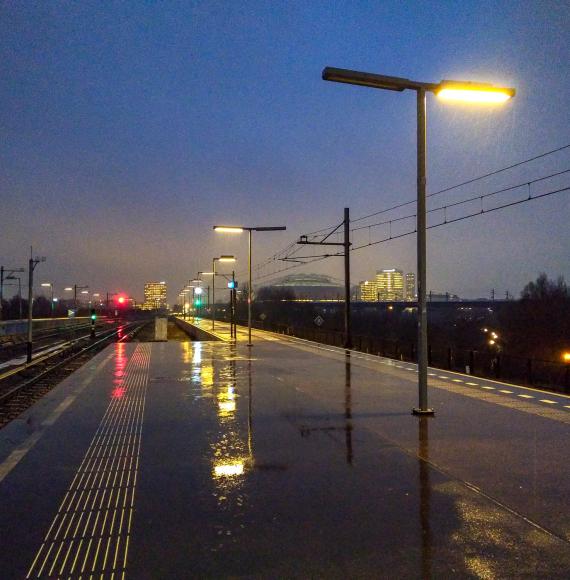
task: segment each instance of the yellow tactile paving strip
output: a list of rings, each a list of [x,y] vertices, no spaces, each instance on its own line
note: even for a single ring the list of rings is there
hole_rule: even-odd
[[[127,365],[123,344],[117,343],[115,376],[110,403],[35,557],[26,578],[125,578],[134,506],[147,385],[149,376],[150,345],[138,344]]]

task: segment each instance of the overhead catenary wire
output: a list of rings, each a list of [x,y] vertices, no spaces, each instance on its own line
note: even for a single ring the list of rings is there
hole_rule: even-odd
[[[428,194],[428,197],[433,197],[501,173],[570,148],[570,144],[568,144],[501,168],[432,193]],[[279,261],[286,261],[290,258],[301,259],[310,257],[299,255],[303,249],[295,240],[271,256],[254,266],[254,272],[258,272]],[[455,202],[429,210],[428,214],[438,211],[445,211],[451,207],[471,202],[478,199],[483,199],[527,185],[559,175],[569,172],[570,170],[564,170],[553,174],[525,182],[486,194]],[[416,217],[416,213],[373,224],[369,224],[350,229],[352,232],[368,228],[370,234],[372,228],[395,223]],[[352,223],[362,221],[371,217],[387,213],[415,203],[415,200],[410,200],[379,211],[355,218]],[[335,233],[338,228],[338,223],[306,234],[308,240],[314,240],[320,238],[326,234],[327,238]],[[279,269],[269,274],[255,276],[255,280],[269,277],[286,270],[300,267],[314,260],[292,264],[286,268]],[[317,259],[320,260],[335,256],[340,254],[331,254]],[[452,220],[448,220],[444,223],[452,223],[466,217],[462,217]],[[358,247],[358,249],[380,242],[376,241]],[[401,235],[393,235],[385,240],[396,239]],[[492,211],[488,209],[483,212],[479,212],[472,215],[478,215]],[[528,199],[537,199],[544,196],[535,195]],[[414,230],[402,235],[410,235],[416,231]],[[495,209],[501,209],[509,205],[504,205]],[[427,228],[439,227],[443,223]],[[511,205],[516,205],[522,202],[518,201]]]
[[[439,223],[427,226],[427,229],[432,229],[489,213],[510,207],[518,205],[556,194],[570,191],[570,186],[550,191],[545,193],[533,195],[520,200],[510,202],[488,209],[483,208],[479,211],[455,218],[445,220]],[[399,234],[390,236],[383,239],[352,247],[350,251],[354,251],[378,244],[407,236],[416,233],[415,227],[413,230]],[[442,206],[432,210],[432,212],[446,210],[450,206]],[[482,196],[470,200],[483,198]]]
[[[570,148],[570,144],[568,144],[530,158],[471,179],[462,182],[431,193],[427,194],[428,199],[439,195],[498,174],[548,156],[566,149]],[[385,213],[416,203],[416,199],[412,199],[398,204],[391,207],[351,220],[354,223]]]
[[[456,218],[448,219],[436,224],[429,225],[426,229],[433,229],[454,223],[518,205],[553,195],[570,191],[570,186],[565,187],[538,194],[532,195],[519,200],[508,202],[498,206],[473,212]],[[318,256],[311,256],[311,259],[301,264],[295,264],[290,266],[265,275],[256,277],[256,280],[268,278],[285,271],[328,258],[342,256],[342,252]],[[402,233],[393,235],[391,234],[387,237],[357,246],[353,246],[350,251],[355,251],[408,236],[416,233],[416,228]],[[449,205],[436,208],[429,212],[443,211],[449,207]],[[484,199],[485,196],[479,196],[470,200]],[[494,192],[486,196],[488,197],[495,194]],[[415,214],[406,217],[416,217]],[[459,202],[452,204],[457,206]],[[466,200],[460,203],[466,203]]]
[[[527,186],[568,173],[570,173],[570,169],[567,169],[545,176],[531,180],[527,180],[518,184],[499,189],[489,193],[481,195],[477,195],[460,201],[448,203],[444,206],[433,208],[427,211],[428,214],[439,211],[444,208],[446,209],[475,201],[480,199],[484,199],[503,193],[517,189],[521,187]],[[416,217],[416,213],[404,216],[387,220],[373,224],[369,224],[351,229],[351,232],[372,228]]]

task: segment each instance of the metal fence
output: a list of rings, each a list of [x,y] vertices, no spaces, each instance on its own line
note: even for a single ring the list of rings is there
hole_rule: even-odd
[[[445,370],[455,371],[476,376],[542,388],[563,393],[570,393],[570,364],[515,356],[503,353],[494,353],[472,349],[462,349],[442,344],[434,343],[428,345],[428,364],[433,367]],[[352,335],[353,350],[408,362],[416,362],[416,343],[411,341],[403,341],[395,339],[387,339],[365,335]],[[254,320],[251,325],[255,328],[292,336],[324,344],[342,347],[344,343],[344,333],[315,327],[299,327],[259,320]],[[216,315],[222,320],[229,321],[229,317],[221,313]],[[247,325],[247,321],[239,319],[238,324]]]

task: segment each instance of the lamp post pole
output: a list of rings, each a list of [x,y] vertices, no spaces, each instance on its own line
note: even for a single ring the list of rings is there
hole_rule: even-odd
[[[427,260],[426,213],[426,129],[427,125],[426,112],[426,93],[425,88],[419,88],[417,92],[417,261],[418,283],[418,351],[417,356],[419,389],[419,407],[414,409],[414,414],[430,414],[434,412],[428,407],[427,378],[428,357],[427,312],[426,284]]]
[[[248,339],[247,346],[252,346],[252,299],[253,295],[252,280],[252,236],[253,230],[249,228],[248,235],[248,293],[247,297],[248,307]]]
[[[336,68],[326,67],[322,74],[323,80],[400,92],[407,90],[415,90],[417,95],[417,259],[418,281],[418,353],[417,357],[418,373],[419,406],[411,411],[417,415],[431,415],[435,412],[428,407],[427,376],[428,347],[427,342],[426,272],[426,92],[433,92],[443,99],[485,103],[503,103],[515,96],[514,88],[494,87],[489,84],[464,81],[448,81],[444,80],[439,83],[429,83],[416,81],[405,78],[388,76]]]
[[[268,227],[255,227],[233,226],[215,226],[212,228],[216,231],[224,233],[241,233],[244,231],[248,231],[248,316],[248,341],[247,346],[252,346],[252,301],[253,297],[252,280],[252,249],[253,239],[252,237],[253,231],[281,231],[286,230],[286,226]]]
[[[212,270],[213,274],[212,279],[212,330],[214,330],[215,326],[215,288],[216,266],[216,259],[214,258],[212,262],[213,265]]]
[[[213,258],[212,263],[212,321],[212,330],[214,330],[215,320],[215,306],[216,308],[215,299],[215,294],[216,270],[216,262],[235,262],[236,260],[233,255],[222,255],[219,257]]]
[[[41,286],[44,287],[49,287],[50,289],[50,317],[53,318],[54,314],[54,287],[53,282],[48,282],[50,283],[42,283]]]

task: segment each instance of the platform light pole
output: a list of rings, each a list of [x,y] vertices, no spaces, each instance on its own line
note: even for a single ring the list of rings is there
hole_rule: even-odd
[[[214,272],[208,272],[198,271],[197,274],[197,278],[200,279],[202,275],[203,276],[212,276],[212,280],[214,280],[213,275],[214,277]],[[206,312],[209,310],[210,306],[210,287],[208,284],[206,288],[207,294]]]
[[[53,318],[54,314],[54,287],[53,283],[49,282],[40,283],[42,287],[49,287],[51,292],[50,301],[50,317]]]
[[[281,231],[286,230],[286,226],[261,227],[261,226],[254,227],[236,226],[213,226],[214,231],[222,233],[242,233],[247,230],[248,234],[248,341],[247,346],[252,346],[252,272],[252,233],[255,231]]]
[[[222,255],[217,258],[213,258],[212,263],[212,331],[215,327],[215,289],[216,267],[216,262],[235,262],[236,260],[233,255]]]
[[[426,109],[426,93],[431,92],[445,100],[454,100],[472,103],[503,103],[515,96],[515,89],[511,88],[495,87],[489,84],[464,81],[454,81],[444,80],[439,83],[430,83],[414,81],[409,79],[330,67],[326,67],[322,73],[323,80],[386,90],[396,91],[415,90],[417,95],[417,259],[418,281],[418,370],[419,406],[413,409],[415,415],[431,415],[435,412],[428,405],[427,380],[428,353],[427,334],[426,271]]]

